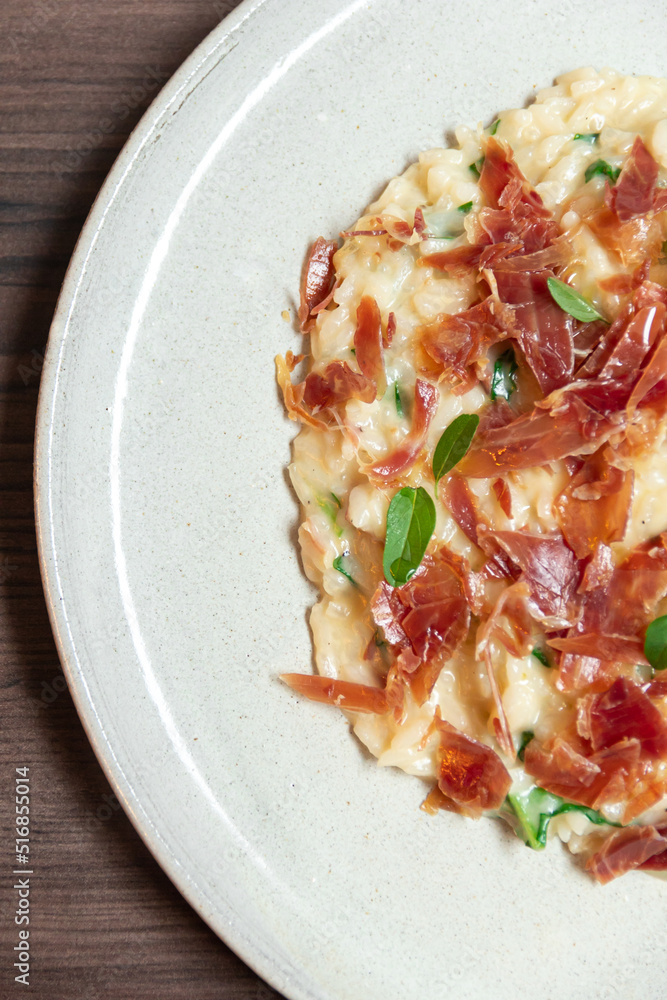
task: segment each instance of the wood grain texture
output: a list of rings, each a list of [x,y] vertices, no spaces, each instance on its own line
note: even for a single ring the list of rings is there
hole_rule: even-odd
[[[235,2],[204,0],[2,0],[0,7],[0,680],[2,695],[0,714],[0,998],[19,996],[23,987],[14,981],[12,950],[18,940],[13,922],[14,768],[28,765],[31,779],[31,950],[30,995],[47,1000],[135,1000],[264,1000],[278,996],[233,955],[195,914],[155,863],[116,801],[91,750],[68,693],[58,660],[43,599],[35,542],[32,493],[32,449],[39,378],[49,325],[66,267],[91,204],[124,141],[162,85]]]

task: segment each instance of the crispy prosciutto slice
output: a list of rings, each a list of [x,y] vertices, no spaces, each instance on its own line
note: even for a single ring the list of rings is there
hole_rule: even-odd
[[[545,269],[534,271],[518,271],[499,268],[494,273],[500,300],[513,307],[519,345],[542,390],[546,394],[566,384],[571,378],[574,368],[574,320],[556,304],[548,289],[547,280],[554,277],[553,271]]]
[[[618,181],[615,186],[608,191],[608,206],[614,211],[621,222],[627,222],[652,210],[654,206],[655,191],[659,168],[657,163],[646,147],[641,137],[637,135],[630,154],[623,165]]]
[[[310,319],[312,311],[326,299],[334,283],[335,273],[333,258],[338,248],[337,242],[329,242],[320,236],[311,247],[305,263],[300,290],[300,304],[298,312],[301,329],[305,331],[309,328]]]
[[[600,543],[607,544],[622,540],[625,534],[632,504],[634,475],[632,471],[623,471],[612,464],[613,456],[606,449],[601,449],[585,461],[584,465],[571,479],[554,504],[554,511],[560,528],[568,544],[581,560],[593,553]]]
[[[659,759],[667,756],[667,722],[661,712],[639,686],[620,676],[606,692],[587,696],[578,702],[577,728],[580,735],[590,741],[594,751],[605,750],[624,739],[636,739],[640,742],[642,756],[651,759]]]
[[[586,869],[600,884],[606,884],[615,878],[637,868],[652,868],[651,859],[655,856],[661,856],[667,849],[667,838],[659,833],[655,826],[632,826],[612,832],[602,846],[586,863]]]
[[[385,638],[399,656],[403,649],[409,648],[418,660],[418,666],[410,659],[407,679],[418,702],[423,703],[428,697],[443,666],[467,634],[470,621],[470,610],[462,577],[462,569],[444,548],[427,555],[409,582],[399,587],[391,588],[384,580],[379,584],[371,603],[371,610],[375,624],[383,630]]]
[[[614,401],[614,383],[589,385],[575,382],[553,393],[527,413],[523,414],[504,426],[489,429],[482,434],[478,433],[479,445],[471,449],[459,465],[459,472],[472,478],[492,478],[509,471],[535,467],[573,455],[589,455],[626,426],[625,414],[617,410]],[[612,412],[605,412],[602,408],[612,405]],[[625,407],[627,393],[619,401]]]
[[[371,402],[375,399],[376,389],[375,382],[363,374],[355,373],[345,361],[334,361],[327,365],[323,373],[312,372],[306,377],[303,395],[303,402],[315,412],[343,403],[352,398],[357,398],[365,402]]]
[[[468,367],[482,358],[491,346],[514,335],[517,329],[513,310],[504,305],[499,300],[490,295],[483,301],[456,315],[443,314],[421,330],[421,343],[427,354],[442,367],[443,374],[450,379],[466,380]]]
[[[376,385],[377,396],[381,396],[385,392],[386,384],[383,353],[382,354],[383,340],[381,316],[376,300],[370,296],[362,296],[357,311],[357,323],[354,339],[356,359],[362,374]]]
[[[498,809],[502,804],[511,786],[511,778],[500,758],[490,747],[467,736],[445,721],[435,716],[440,736],[438,751],[438,789],[446,796],[451,799],[468,815],[478,818],[484,811]]]
[[[582,740],[578,743],[576,736],[568,740],[558,735],[543,745],[538,739],[532,739],[525,749],[524,764],[526,772],[533,777],[539,786],[552,793],[594,809],[599,809],[607,804],[627,803],[626,812],[634,797],[641,795],[645,790],[642,780],[646,769],[642,764],[640,742],[635,739],[626,739],[608,748],[591,754]],[[624,814],[624,820],[631,818]]]
[[[479,185],[491,209],[499,209],[505,212],[513,235],[522,242],[526,253],[531,253],[549,246],[559,235],[558,227],[550,212],[519,169],[510,150],[492,137],[486,141],[484,162],[479,181]],[[487,230],[494,223],[487,223]],[[503,234],[507,239],[507,230]]]
[[[565,628],[577,622],[581,614],[577,592],[580,580],[580,571],[576,557],[560,535],[538,535],[523,531],[486,531],[483,535],[496,541],[522,573],[520,579],[525,581],[529,590],[528,604],[531,614],[548,628],[557,629]]]
[[[412,427],[407,436],[393,452],[369,466],[365,470],[370,478],[388,483],[395,479],[413,465],[422,449],[430,422],[437,410],[439,401],[439,393],[436,387],[422,379],[417,379],[415,386],[415,401]]]
[[[281,679],[294,691],[307,697],[311,700],[333,705],[341,709],[366,713],[385,714],[389,708],[387,694],[385,690],[367,685],[343,681],[322,676],[291,673],[281,675]]]
[[[561,659],[556,686],[563,692],[583,690],[605,691],[618,672],[618,664],[624,662],[636,650],[632,663],[646,662],[640,646],[646,627],[654,616],[658,603],[667,593],[667,553],[662,536],[634,550],[611,574],[607,565],[599,586],[591,588],[582,593],[582,610],[581,619],[565,638],[565,650]],[[596,635],[600,639],[597,655],[591,655]],[[614,653],[610,659],[605,658],[607,653]],[[559,645],[557,639],[552,645]],[[566,649],[569,642],[571,650]]]

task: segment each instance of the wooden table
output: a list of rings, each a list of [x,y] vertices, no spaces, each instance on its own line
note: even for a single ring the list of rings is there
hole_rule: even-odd
[[[262,1000],[277,996],[219,941],[178,893],[150,855],[116,801],[86,739],[62,675],[43,599],[35,541],[32,499],[32,448],[40,370],[51,318],[68,261],[88,211],[119,150],[155,94],[193,49],[235,4],[235,0],[2,0],[0,7],[0,483],[0,655],[2,684],[0,761],[1,771],[0,998],[22,995],[12,963],[19,927],[15,925],[14,783],[16,767],[29,767],[31,798],[30,995],[48,1000],[152,999],[165,1000]]]

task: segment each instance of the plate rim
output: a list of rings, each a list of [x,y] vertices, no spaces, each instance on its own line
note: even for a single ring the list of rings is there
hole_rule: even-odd
[[[205,37],[182,63],[155,97],[127,138],[93,202],[77,240],[65,274],[49,329],[38,393],[33,454],[33,497],[38,561],[45,602],[58,656],[78,717],[97,760],[132,825],[156,862],[195,913],[237,957],[272,988],[289,994],[294,1000],[315,1000],[315,994],[290,977],[289,984],[275,961],[243,933],[235,919],[239,916],[228,903],[226,912],[211,909],[200,886],[187,875],[178,859],[155,832],[147,814],[133,807],[133,795],[125,774],[114,762],[114,754],[101,723],[97,721],[93,703],[80,686],[67,641],[68,615],[63,612],[55,545],[51,533],[50,507],[53,464],[52,448],[53,412],[57,396],[59,370],[68,336],[70,320],[90,258],[105,220],[142,153],[149,145],[157,126],[171,112],[176,115],[201,82],[216,65],[226,42],[257,13],[276,6],[275,0],[242,0]]]

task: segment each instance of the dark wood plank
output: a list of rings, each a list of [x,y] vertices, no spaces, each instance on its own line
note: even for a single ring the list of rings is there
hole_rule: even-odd
[[[20,996],[9,957],[19,929],[12,924],[16,901],[12,888],[13,794],[15,767],[30,767],[33,875],[30,918],[31,995],[47,1000],[150,999],[166,1000],[262,1000],[277,996],[222,944],[190,908],[156,864],[120,808],[90,748],[67,691],[54,646],[42,592],[35,543],[32,497],[32,448],[39,376],[50,322],[65,269],[90,206],[124,141],[159,88],[235,2],[222,0],[3,0],[0,10],[0,420],[0,686],[2,693],[0,759],[1,902],[2,930],[1,997]]]

